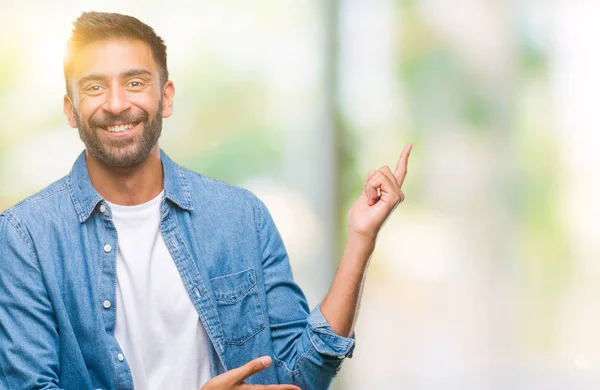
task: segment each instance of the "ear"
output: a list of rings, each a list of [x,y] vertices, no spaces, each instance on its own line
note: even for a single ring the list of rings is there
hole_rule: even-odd
[[[69,125],[73,128],[77,128],[77,122],[75,116],[75,110],[72,102],[70,98],[66,93],[64,96],[63,109],[66,116],[68,120]]]
[[[173,82],[169,80],[165,84],[163,88],[163,96],[162,117],[167,118],[171,116],[173,109],[173,101],[175,90]]]

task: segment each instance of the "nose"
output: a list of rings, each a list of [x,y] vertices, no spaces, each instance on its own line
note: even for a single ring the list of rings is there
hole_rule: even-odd
[[[126,92],[120,87],[115,87],[110,89],[107,95],[107,99],[105,105],[106,110],[114,115],[118,115],[127,110],[131,107],[131,102],[128,100]]]

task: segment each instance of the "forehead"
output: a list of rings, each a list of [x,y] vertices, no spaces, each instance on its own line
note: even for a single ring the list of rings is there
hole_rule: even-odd
[[[110,78],[132,69],[144,69],[149,71],[154,74],[158,71],[152,56],[151,48],[145,42],[137,40],[117,39],[102,40],[91,43],[82,48],[72,59],[72,73],[74,81],[88,74],[100,74]]]

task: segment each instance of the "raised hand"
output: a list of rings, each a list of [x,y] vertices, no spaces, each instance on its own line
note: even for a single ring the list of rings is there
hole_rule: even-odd
[[[229,371],[223,374],[216,376],[205,383],[201,390],[256,390],[260,389],[269,390],[302,390],[294,385],[256,385],[244,383],[244,380],[270,366],[272,359],[268,356],[264,356],[253,360],[243,366]]]
[[[378,170],[372,170],[369,172],[365,182],[365,190],[352,206],[348,214],[349,224],[349,234],[355,234],[365,237],[374,239],[385,221],[398,204],[404,200],[404,195],[401,188],[407,173],[407,166],[412,146],[409,144],[404,147],[394,172],[387,166],[383,166]]]

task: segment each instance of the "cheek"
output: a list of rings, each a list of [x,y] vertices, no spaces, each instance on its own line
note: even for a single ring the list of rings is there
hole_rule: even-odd
[[[79,119],[85,120],[90,117],[100,109],[104,101],[102,97],[92,97],[89,96],[85,97],[81,97],[78,105]]]
[[[130,102],[135,106],[143,110],[148,113],[151,117],[156,115],[157,108],[160,103],[156,96],[144,93],[135,96],[130,99]],[[160,107],[162,110],[162,103]]]

